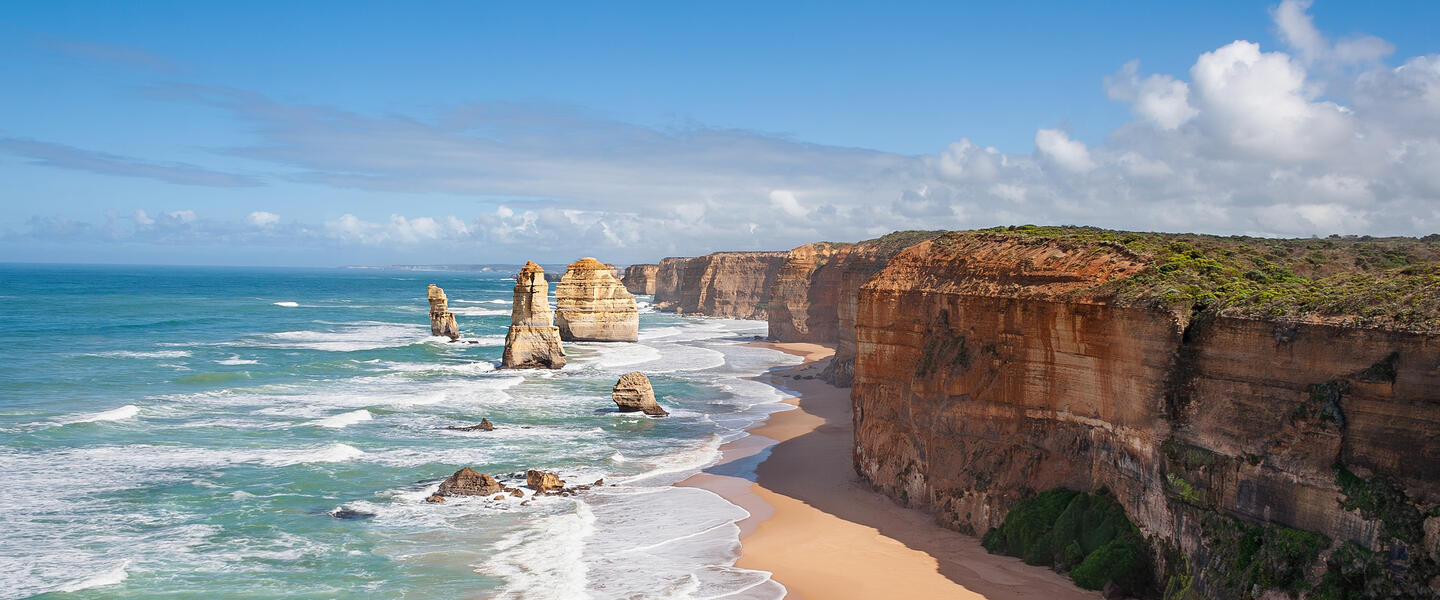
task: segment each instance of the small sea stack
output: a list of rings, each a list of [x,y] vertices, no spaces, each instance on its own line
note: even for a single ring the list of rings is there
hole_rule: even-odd
[[[652,386],[647,376],[639,372],[632,372],[623,374],[612,389],[612,399],[616,404],[620,412],[643,412],[647,415],[654,416],[667,416],[668,412],[657,403]]]
[[[448,310],[448,299],[443,289],[433,284],[429,284],[427,293],[430,309],[430,320],[432,335],[437,336],[447,336],[453,341],[458,340],[460,335],[457,322],[454,313]]]
[[[556,323],[563,341],[632,342],[638,341],[638,310],[634,297],[617,277],[613,266],[604,264],[591,257],[585,257],[571,264],[556,287]]]
[[[539,368],[558,369],[564,366],[566,359],[561,343],[560,330],[555,326],[553,314],[548,302],[548,286],[543,269],[532,261],[527,262],[516,277],[512,310],[512,322],[506,337],[501,368]]]

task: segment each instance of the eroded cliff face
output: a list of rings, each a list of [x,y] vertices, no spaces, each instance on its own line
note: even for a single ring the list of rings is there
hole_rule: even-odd
[[[690,258],[664,258],[659,265],[654,298],[657,309],[729,318],[762,320],[766,319],[770,291],[779,270],[787,258],[787,252],[718,252],[703,256]]]
[[[1009,508],[1030,491],[1062,487],[1086,491],[1109,490],[1164,557],[1168,549],[1180,550],[1188,562],[1161,566],[1195,575],[1195,590],[1209,597],[1238,597],[1227,586],[1218,523],[1270,523],[1322,533],[1335,544],[1348,541],[1405,559],[1386,568],[1413,568],[1427,553],[1416,523],[1440,503],[1440,338],[1420,333],[1214,316],[1192,319],[1183,311],[1117,306],[1103,292],[1105,284],[1143,271],[1144,261],[1119,246],[952,233],[901,252],[860,289],[855,316],[854,410],[856,470],[876,488],[903,503],[933,511],[942,524],[979,535],[1000,524]]]
[[[633,342],[638,340],[638,313],[635,299],[614,274],[613,268],[587,256],[569,265],[566,272],[556,287],[555,323],[564,341],[610,341]]]
[[[656,291],[656,286],[659,269],[659,264],[635,264],[626,267],[622,280],[627,290],[631,293],[637,295],[654,295]]]

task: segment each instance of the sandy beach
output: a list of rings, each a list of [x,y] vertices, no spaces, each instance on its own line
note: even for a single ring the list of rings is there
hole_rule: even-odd
[[[752,513],[741,525],[742,554],[736,566],[768,571],[789,590],[789,598],[836,600],[850,598],[960,598],[1069,600],[1100,598],[1099,594],[1079,589],[1062,576],[1047,569],[1025,565],[1019,559],[988,554],[976,539],[938,526],[928,514],[899,506],[861,482],[851,466],[852,423],[848,388],[837,388],[815,378],[824,368],[834,350],[814,344],[763,343],[769,347],[803,357],[803,364],[769,373],[770,382],[795,395],[785,401],[797,409],[774,414],[747,437],[726,446],[721,463],[681,483],[712,490]]]

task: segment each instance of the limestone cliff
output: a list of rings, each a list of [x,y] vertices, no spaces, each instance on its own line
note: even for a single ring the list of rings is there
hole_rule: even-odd
[[[660,265],[654,264],[636,264],[627,266],[622,280],[628,291],[636,295],[654,295],[656,291],[656,281]]]
[[[638,340],[638,312],[635,299],[614,274],[613,267],[601,263],[587,256],[571,264],[556,287],[556,321],[562,341],[620,341],[633,342]]]
[[[1422,266],[1367,271],[1365,284],[1412,297],[1399,304],[1423,314],[1421,320],[1392,319],[1352,300],[1366,291],[1320,282],[1349,280],[1325,270],[1355,269],[1348,254],[1328,268],[1331,249],[1302,250],[1318,266],[1315,280],[1294,273],[1276,279],[1259,271],[1279,262],[1290,250],[1256,241],[1255,275],[1213,277],[1227,287],[1208,287],[1206,276],[1231,267],[1251,248],[1214,241],[1213,251],[1177,237],[1120,242],[1103,236],[1055,237],[957,232],[905,249],[860,289],[855,318],[854,414],[856,470],[879,490],[906,504],[933,511],[941,523],[979,535],[1001,523],[1010,507],[1031,491],[1061,487],[1112,494],[1152,543],[1164,584],[1187,588],[1200,597],[1237,598],[1300,581],[1271,581],[1257,573],[1285,572],[1331,591],[1353,584],[1345,569],[1376,569],[1389,582],[1366,593],[1414,598],[1437,571],[1423,526],[1440,504],[1440,339],[1423,318],[1434,310],[1433,248],[1412,252]],[[1234,551],[1247,543],[1269,558],[1265,565],[1236,564],[1257,555]],[[1324,534],[1307,552],[1288,540],[1305,539],[1303,531]],[[1284,288],[1314,294],[1290,301],[1273,295]],[[1257,295],[1235,289],[1238,280],[1256,285]],[[1291,316],[1261,318],[1255,312]]]
[[[769,293],[769,338],[784,342],[810,342],[836,345],[836,354],[822,376],[836,385],[849,386],[855,355],[854,319],[860,287],[883,268],[890,258],[905,248],[940,235],[940,231],[904,231],[852,244],[819,243],[802,246],[790,251]]]
[[[766,320],[770,289],[780,268],[787,258],[787,252],[719,252],[692,258],[665,258],[658,266],[654,301],[659,309],[683,313],[742,319]]]
[[[560,331],[554,324],[552,311],[548,303],[548,283],[545,278],[544,270],[533,262],[527,262],[516,277],[512,309],[512,322],[508,330],[501,364],[501,368],[542,368],[559,369],[566,363],[565,354],[561,346]]]
[[[458,324],[453,313],[448,310],[448,300],[442,288],[433,284],[429,284],[427,293],[430,309],[429,313],[432,335],[450,337],[452,341],[459,338]]]

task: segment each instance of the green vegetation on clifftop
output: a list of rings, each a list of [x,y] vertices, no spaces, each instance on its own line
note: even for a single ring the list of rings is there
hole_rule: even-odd
[[[1088,227],[1022,225],[955,234],[1022,236],[1036,241],[1096,252],[1114,251],[1149,265],[1139,273],[1086,290],[1111,296],[1117,304],[1165,308],[1182,312],[1286,320],[1317,319],[1344,325],[1440,332],[1440,235],[1412,238],[1339,237],[1287,239],[1114,231]]]

